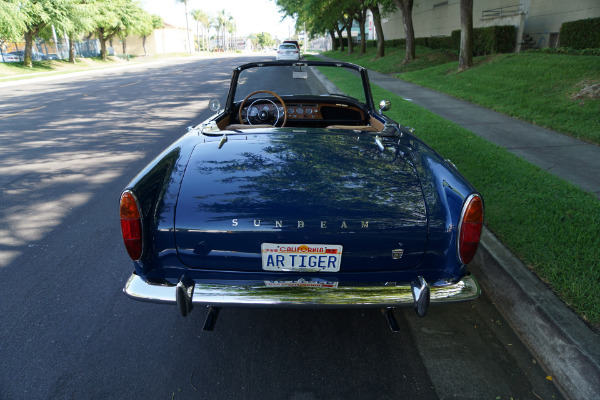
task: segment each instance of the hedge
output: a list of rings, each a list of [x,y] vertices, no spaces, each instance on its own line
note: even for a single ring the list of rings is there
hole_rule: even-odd
[[[499,53],[508,53],[513,52],[516,44],[516,28],[512,25],[505,25],[503,26],[494,26],[483,28],[475,28],[473,34],[473,55],[476,56]],[[460,48],[460,40],[461,30],[454,30],[451,35],[452,47],[458,51]]]
[[[434,49],[453,49],[453,45],[452,38],[449,36],[445,37],[431,37],[427,38],[427,47]]]
[[[560,39],[560,46],[575,49],[587,49],[600,48],[600,18],[590,18],[570,22],[566,22],[561,25],[559,37]]]
[[[394,39],[390,40],[385,40],[385,46],[388,47],[405,47],[406,43],[406,40],[404,39]]]
[[[474,28],[473,51],[475,56],[496,53],[509,53],[514,50],[516,43],[516,28],[510,24],[505,26],[495,26],[484,28]],[[437,49],[446,49],[459,51],[460,47],[460,30],[454,30],[450,36],[444,37],[427,37],[415,38],[415,45]],[[406,43],[406,39],[394,39],[385,41],[386,48],[393,47],[405,47]],[[366,45],[376,47],[377,45],[377,40],[368,40]]]

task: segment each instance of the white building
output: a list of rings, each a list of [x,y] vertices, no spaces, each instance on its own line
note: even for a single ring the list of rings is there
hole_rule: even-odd
[[[559,32],[562,23],[582,19],[600,17],[600,0],[475,0],[473,7],[473,23],[475,28],[497,25],[513,25],[518,28],[517,40],[518,44],[528,35],[537,47],[556,47],[559,43]],[[460,0],[415,0],[412,14],[415,37],[450,36],[452,31],[460,29]],[[385,39],[396,39],[405,37],[401,12],[398,11],[383,18],[382,23]],[[367,23],[368,39],[376,38],[372,18]]]

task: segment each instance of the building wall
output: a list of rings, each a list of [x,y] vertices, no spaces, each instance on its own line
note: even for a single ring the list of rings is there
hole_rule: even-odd
[[[154,43],[156,54],[174,53],[181,52],[189,52],[190,50],[188,44],[188,37],[185,29],[175,28],[165,28],[167,29],[155,30],[154,35]],[[190,42],[193,42],[193,35],[190,31]]]
[[[563,22],[573,21],[583,19],[600,17],[600,0],[570,0],[566,1],[548,0],[530,0],[530,6],[525,24],[525,33],[529,34],[534,40],[538,47],[548,47],[553,33],[557,35]]]
[[[475,0],[473,7],[473,23],[475,28],[484,26],[511,24],[517,27],[521,26],[523,32],[533,37],[538,47],[548,47],[551,40],[551,35],[559,32],[560,26],[564,22],[587,18],[600,17],[600,0]],[[416,37],[449,36],[453,30],[460,29],[460,0],[415,0],[413,8],[413,24]],[[401,12],[397,11],[383,19],[383,31],[386,39],[405,38]],[[483,11],[498,8],[511,6],[520,4],[521,14],[494,19],[483,18]]]
[[[164,28],[154,30],[153,34],[146,37],[146,54],[150,56],[158,54],[185,52],[189,52],[188,41],[185,29],[177,28]],[[143,37],[137,36],[129,36],[127,39],[127,52],[129,55],[144,56]],[[115,43],[115,53],[120,56],[123,52],[121,43]],[[194,46],[195,36],[190,30],[190,41],[192,46]]]

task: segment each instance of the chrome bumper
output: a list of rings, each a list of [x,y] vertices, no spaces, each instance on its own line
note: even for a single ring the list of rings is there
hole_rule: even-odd
[[[415,301],[409,284],[399,285],[363,286],[342,286],[333,288],[285,287],[274,287],[263,285],[226,285],[195,283],[190,294],[192,304],[201,304],[220,307],[293,308],[354,308],[415,306]],[[124,293],[135,300],[154,302],[177,304],[176,286],[150,283],[133,273],[124,287]],[[480,295],[481,290],[476,280],[471,276],[467,276],[457,283],[439,287],[430,287],[430,303],[441,303],[473,300]]]

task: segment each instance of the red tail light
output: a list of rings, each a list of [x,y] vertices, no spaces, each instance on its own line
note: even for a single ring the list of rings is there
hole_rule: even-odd
[[[461,219],[459,224],[458,237],[458,249],[459,259],[463,264],[467,264],[471,262],[477,249],[480,239],[483,222],[483,203],[481,197],[478,195],[471,195],[465,202],[461,215]]]
[[[125,246],[130,257],[134,260],[138,260],[141,258],[142,250],[142,227],[141,218],[138,205],[136,200],[131,192],[126,191],[121,195],[120,206],[120,217],[122,234]]]

